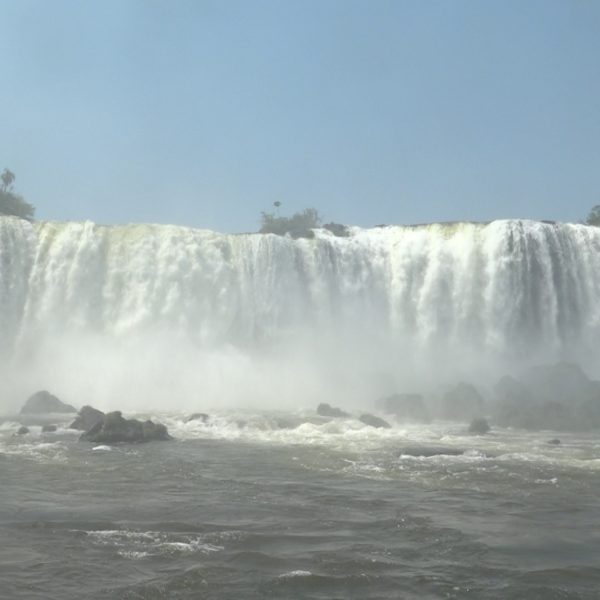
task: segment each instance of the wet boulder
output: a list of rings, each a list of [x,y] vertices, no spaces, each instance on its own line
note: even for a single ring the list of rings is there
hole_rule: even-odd
[[[44,433],[49,433],[56,432],[57,430],[57,426],[53,424],[47,424],[43,425],[41,430],[43,434]]]
[[[561,440],[557,438],[553,438],[553,439],[548,440],[547,444],[557,446],[561,444]]]
[[[429,411],[421,394],[404,393],[402,394],[394,394],[381,399],[376,402],[377,408],[386,414],[395,416],[397,419],[402,420],[420,422],[430,422],[430,416]]]
[[[82,407],[74,421],[70,424],[69,428],[78,430],[87,431],[103,420],[105,416],[105,413],[88,405]]]
[[[37,414],[60,413],[75,413],[78,411],[72,406],[64,403],[55,396],[45,390],[42,390],[35,393],[29,398],[21,409],[20,414]]]
[[[159,423],[155,423],[149,420],[143,422],[136,419],[125,419],[122,415],[120,411],[114,411],[106,414],[101,421],[95,424],[91,429],[80,436],[80,441],[87,441],[102,444],[121,443],[119,442],[132,443],[140,443],[152,441],[166,441],[172,439],[165,426]]]
[[[471,421],[468,430],[469,433],[479,435],[484,435],[490,431],[490,427],[488,421],[484,418],[476,418]]]
[[[16,435],[24,435],[29,434],[30,431],[28,427],[24,426],[22,426],[17,430]]]
[[[365,413],[360,416],[359,419],[363,424],[376,428],[391,428],[391,426],[388,422],[383,419],[369,413]]]
[[[336,407],[332,407],[329,403],[322,403],[318,405],[317,410],[318,415],[326,417],[341,418],[346,418],[350,416],[349,414],[342,410]]]
[[[442,402],[442,417],[449,420],[469,420],[481,416],[484,408],[483,398],[474,386],[468,383],[460,382],[457,386],[445,393]]]

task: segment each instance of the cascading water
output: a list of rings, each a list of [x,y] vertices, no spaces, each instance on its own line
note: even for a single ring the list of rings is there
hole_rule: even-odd
[[[600,302],[600,229],[574,224],[549,224],[527,221],[496,221],[489,224],[466,223],[350,230],[352,235],[342,239],[318,230],[315,239],[293,240],[273,235],[228,235],[182,227],[155,225],[100,226],[92,223],[30,223],[14,218],[0,217],[0,306],[1,406],[19,405],[25,393],[46,386],[81,404],[93,400],[97,405],[190,406],[227,402],[308,403],[335,393],[352,402],[368,402],[385,389],[414,389],[460,377],[474,379],[498,374],[519,364],[562,359],[582,362],[591,375],[599,376]]]

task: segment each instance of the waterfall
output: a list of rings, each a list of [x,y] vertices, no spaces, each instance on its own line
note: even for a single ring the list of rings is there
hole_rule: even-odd
[[[246,394],[256,400],[282,398],[297,402],[297,395],[311,399],[334,390],[358,399],[377,378],[393,387],[417,386],[421,380],[494,373],[518,364],[561,359],[582,362],[593,375],[598,375],[600,327],[600,229],[576,224],[555,224],[514,220],[495,221],[488,224],[457,223],[405,227],[351,228],[349,237],[338,237],[318,229],[315,238],[294,240],[273,235],[222,233],[167,225],[102,226],[89,222],[28,222],[10,217],[0,217],[0,352],[5,398],[30,387],[50,387],[80,396],[84,393],[107,405],[112,394],[135,399],[136,404],[166,405],[175,394],[195,406],[199,398],[215,403]]]

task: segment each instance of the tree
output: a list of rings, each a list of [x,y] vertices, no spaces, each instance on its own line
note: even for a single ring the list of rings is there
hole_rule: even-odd
[[[313,238],[315,233],[311,230],[320,226],[320,218],[316,209],[312,208],[308,208],[303,211],[295,214],[291,217],[283,217],[277,216],[272,213],[261,212],[261,224],[260,233],[273,233],[279,235],[284,235],[288,234],[295,238]]]
[[[586,220],[586,224],[594,226],[600,226],[600,205],[597,205],[592,208]]]
[[[15,174],[8,169],[4,169],[0,177],[2,184],[0,187],[0,216],[7,215],[15,216],[29,220],[33,219],[35,208],[24,200],[21,196],[12,191],[13,183],[15,179]]]
[[[6,168],[5,168],[0,177],[2,181],[2,191],[9,191],[12,187],[12,185],[15,179],[15,176],[13,172]]]

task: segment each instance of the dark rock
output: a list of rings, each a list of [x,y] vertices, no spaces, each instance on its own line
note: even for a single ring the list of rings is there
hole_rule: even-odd
[[[124,442],[131,443],[137,443],[153,441],[164,441],[172,439],[165,426],[148,420],[144,422],[134,419],[124,419],[120,411],[115,411],[105,415],[102,421],[98,422],[88,431],[80,436],[80,441],[87,441],[104,444]]]
[[[480,416],[483,411],[484,404],[482,397],[474,386],[468,383],[460,382],[456,387],[446,393],[442,400],[442,414],[443,418],[451,420],[469,420]]]
[[[69,428],[78,430],[87,431],[91,429],[95,425],[103,420],[105,413],[88,405],[82,407],[74,421],[70,424]]]
[[[52,424],[45,424],[47,425],[43,425],[41,430],[43,434],[44,433],[56,432],[57,430],[57,426]]]
[[[20,411],[21,414],[67,413],[74,413],[78,411],[72,406],[64,403],[47,391],[43,390],[37,392],[30,397]]]
[[[321,416],[339,418],[346,418],[350,416],[349,414],[336,407],[332,407],[329,403],[320,403],[317,408],[317,414]]]
[[[528,369],[521,374],[518,380],[510,377],[503,377],[495,387],[496,403],[493,416],[499,425],[515,427],[532,430],[547,429],[584,431],[600,427],[600,382],[590,380],[578,365],[567,363],[558,363],[553,365],[542,365]]]
[[[493,409],[494,419],[500,426],[507,427],[515,427],[527,429],[532,429],[535,421],[535,418],[532,412],[532,405],[533,399],[531,393],[525,384],[509,376],[503,376],[494,387],[495,405]]]
[[[503,376],[494,387],[494,394],[497,400],[500,402],[511,404],[524,404],[530,402],[532,399],[532,395],[527,386],[522,382],[510,376]]]
[[[560,404],[567,405],[597,398],[600,394],[600,389],[597,382],[591,381],[578,365],[562,362],[551,365],[543,365],[529,368],[518,377],[527,387],[532,395],[540,402],[556,402]]]
[[[205,413],[194,413],[186,419],[186,422],[190,422],[196,420],[200,420],[204,423],[206,423],[209,419],[209,415]]]
[[[22,426],[17,430],[16,435],[24,435],[29,433],[30,432],[28,427],[24,426]]]
[[[490,431],[490,427],[488,421],[484,418],[476,418],[471,421],[467,432],[474,434],[483,435]]]
[[[395,394],[381,399],[376,402],[376,405],[383,413],[392,415],[401,420],[421,422],[430,422],[430,415],[423,398],[420,394],[405,394]]]
[[[547,443],[551,445],[559,445],[561,444],[561,440],[557,438],[554,438],[550,440],[549,439]]]
[[[369,413],[365,413],[359,417],[359,421],[369,426],[377,428],[391,428],[390,424],[384,420],[376,416]]]

